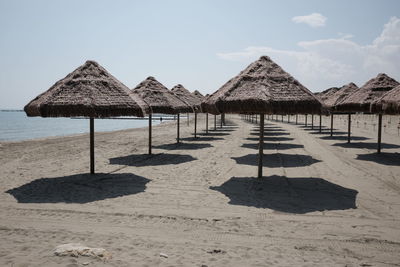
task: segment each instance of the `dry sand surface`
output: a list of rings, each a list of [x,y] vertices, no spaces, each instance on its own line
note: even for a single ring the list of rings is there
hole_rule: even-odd
[[[154,156],[147,156],[147,128],[96,134],[96,169],[99,174],[92,176],[85,174],[89,168],[88,135],[82,135],[21,142],[2,142],[0,148],[0,266],[275,266],[400,266],[400,140],[395,127],[393,132],[383,134],[383,154],[375,155],[376,131],[354,125],[353,142],[346,145],[345,124],[343,120],[335,126],[340,128],[334,137],[292,123],[267,121],[265,136],[264,178],[256,179],[257,126],[230,114],[227,118],[228,125],[196,140],[191,137],[193,122],[188,127],[184,119],[181,127],[183,142],[180,146],[175,145],[176,128],[173,122],[154,127]],[[67,243],[79,243],[91,247],[103,248],[112,253],[112,258],[106,261],[85,257],[54,256],[54,247]],[[204,129],[204,115],[200,115],[199,129]],[[328,118],[324,118],[324,125],[328,125]],[[213,127],[212,115],[209,123]]]

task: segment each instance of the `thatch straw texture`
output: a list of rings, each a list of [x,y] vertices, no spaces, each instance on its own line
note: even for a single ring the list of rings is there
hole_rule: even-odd
[[[192,107],[194,111],[199,112],[201,111],[201,100],[197,97],[188,91],[185,87],[180,84],[179,84],[175,86],[170,90],[177,96],[177,97],[185,102],[190,106]]]
[[[339,88],[334,93],[328,94],[327,94],[325,99],[325,95],[323,101],[326,106],[331,109],[335,107],[335,105],[336,105],[342,101],[350,94],[359,88],[358,87],[358,86],[352,82]]]
[[[400,85],[387,92],[371,104],[371,113],[380,113],[392,115],[396,115],[400,114]]]
[[[336,104],[335,109],[339,111],[346,112],[370,112],[370,104],[376,100],[388,91],[400,84],[397,81],[383,73],[380,73],[374,78],[370,80],[364,85],[350,94],[344,99],[340,103]]]
[[[321,92],[317,92],[313,94],[319,99],[319,100],[324,102],[339,90],[341,88],[335,87],[331,87]]]
[[[87,61],[87,62],[53,85],[51,88],[34,99],[23,108],[28,116],[57,117],[90,117],[94,118],[116,116],[136,116],[143,117],[149,108],[143,100],[131,95],[130,90],[114,77],[95,61]]]
[[[152,113],[172,114],[183,113],[189,113],[194,111],[190,106],[180,99],[172,92],[154,78],[150,76],[133,89],[131,90],[134,95],[137,95],[141,98],[150,106]]]
[[[322,104],[312,93],[267,56],[262,56],[260,59],[252,63],[244,70],[225,84],[202,103],[202,109],[212,114],[227,113],[254,113],[277,114],[312,113],[320,113]]]
[[[199,98],[201,101],[204,99],[204,95],[203,95],[197,90],[195,90],[192,94]]]

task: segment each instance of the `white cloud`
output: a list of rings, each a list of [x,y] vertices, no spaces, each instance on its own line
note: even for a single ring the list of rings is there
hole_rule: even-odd
[[[340,32],[337,34],[339,35],[341,39],[350,39],[354,37],[352,34],[347,34]]]
[[[325,26],[327,18],[321,14],[319,13],[312,13],[312,14],[305,16],[296,16],[292,18],[292,21],[296,23],[303,23],[307,24],[312,27],[320,27]]]
[[[226,60],[241,61],[247,63],[256,59],[262,55],[268,55],[286,70],[313,91],[320,91],[332,86],[340,86],[349,82],[355,82],[360,86],[379,73],[383,72],[400,81],[400,19],[396,17],[392,17],[384,27],[382,33],[368,45],[360,45],[346,37],[351,35],[345,35],[340,38],[298,42],[299,50],[281,50],[263,46],[254,46],[246,48],[242,51],[229,53],[218,53],[217,56]]]

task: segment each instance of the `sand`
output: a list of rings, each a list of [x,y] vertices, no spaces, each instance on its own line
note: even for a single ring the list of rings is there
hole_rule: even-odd
[[[375,155],[376,130],[367,129],[360,120],[358,127],[354,124],[354,143],[346,144],[345,123],[344,117],[335,124],[339,132],[333,138],[293,123],[266,121],[264,178],[256,179],[257,127],[235,115],[227,115],[228,125],[196,140],[192,139],[193,122],[188,126],[183,118],[181,137],[183,142],[180,146],[175,145],[176,130],[174,122],[155,126],[153,130],[154,156],[147,156],[147,128],[96,134],[96,176],[85,175],[89,170],[88,134],[20,142],[1,142],[0,149],[0,266],[400,266],[400,139],[395,125],[383,133],[383,155]],[[105,249],[113,255],[108,261],[86,257],[61,257],[53,255],[55,247],[69,243],[79,243],[85,246]],[[199,129],[204,129],[204,116],[200,115]],[[330,118],[324,118],[324,125],[328,125]]]

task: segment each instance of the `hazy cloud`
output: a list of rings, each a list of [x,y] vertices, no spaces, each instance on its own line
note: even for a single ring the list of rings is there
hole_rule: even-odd
[[[296,16],[292,18],[292,21],[296,23],[303,23],[307,24],[312,27],[320,27],[325,26],[327,18],[321,14],[319,13],[312,13],[312,14],[305,16]]]
[[[360,86],[369,79],[375,76],[380,72],[384,72],[396,79],[400,80],[400,33],[400,19],[396,17],[392,17],[387,24],[384,25],[382,33],[370,44],[366,45],[361,45],[349,39],[352,36],[347,34],[339,38],[328,39],[309,41],[302,41],[297,44],[301,49],[297,51],[291,50],[283,50],[275,49],[271,47],[259,46],[248,47],[242,51],[229,53],[218,53],[217,56],[223,59],[228,60],[247,62],[253,61],[262,55],[268,55],[286,70],[308,87],[314,91],[319,91],[332,86],[340,86],[351,81],[356,83]]]

